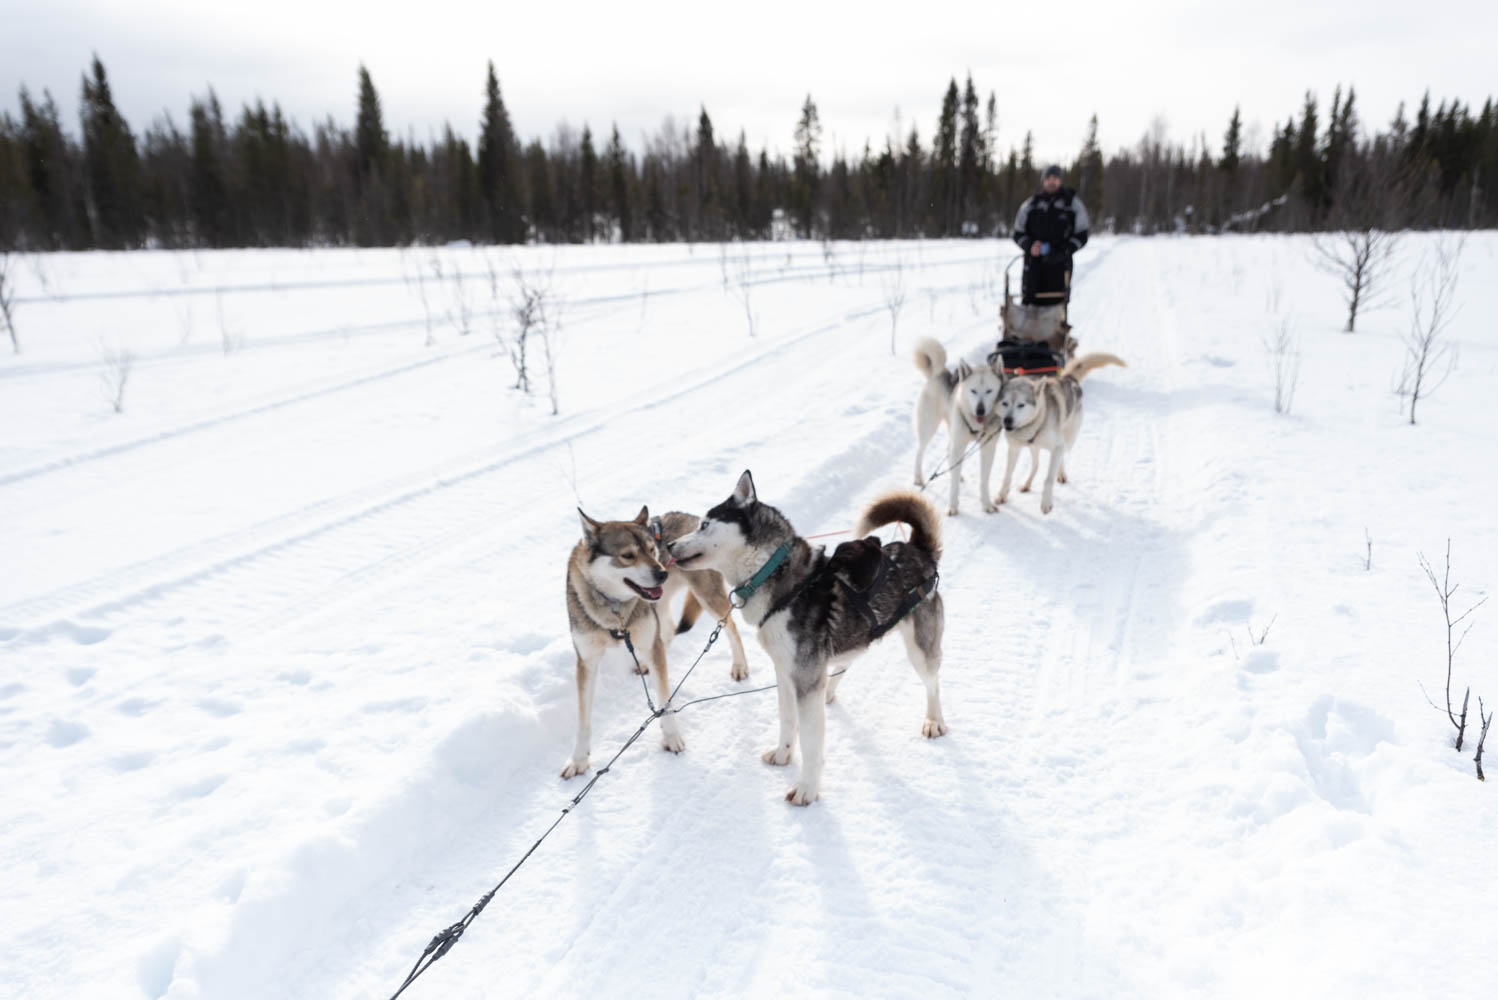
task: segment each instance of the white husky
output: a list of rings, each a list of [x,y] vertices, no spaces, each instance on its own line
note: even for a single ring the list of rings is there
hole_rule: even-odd
[[[1004,380],[1002,369],[993,365],[974,367],[963,361],[953,370],[946,369],[946,350],[934,338],[922,338],[915,347],[915,365],[926,377],[926,383],[916,401],[914,420],[917,442],[914,482],[918,486],[924,485],[923,457],[929,443],[940,424],[947,423],[949,433],[949,454],[945,473],[950,476],[949,516],[958,514],[962,462],[972,445],[977,441],[980,451],[980,495],[983,508],[987,513],[997,510],[989,486],[996,445],[1002,429],[998,413],[998,401]]]

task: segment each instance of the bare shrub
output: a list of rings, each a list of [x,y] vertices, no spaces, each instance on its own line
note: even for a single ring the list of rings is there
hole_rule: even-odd
[[[1348,314],[1345,332],[1352,333],[1360,313],[1382,305],[1394,270],[1393,256],[1399,242],[1399,230],[1408,223],[1412,179],[1393,158],[1370,149],[1366,156],[1351,157],[1338,173],[1333,194],[1333,215],[1328,221],[1328,232],[1312,236],[1316,263],[1339,280]]]
[[[450,291],[451,295],[448,319],[461,336],[466,336],[472,331],[473,307],[471,293],[465,281],[461,264],[456,264],[453,269]]]
[[[174,303],[174,312],[180,336],[179,341],[180,345],[186,345],[192,338],[195,326],[194,319],[194,303],[192,294],[183,294]]]
[[[884,297],[884,304],[890,315],[891,323],[891,337],[890,346],[892,355],[896,354],[896,339],[898,320],[906,300],[907,293],[904,280],[903,258],[897,257],[892,273],[887,273],[881,284]]]
[[[14,353],[20,354],[18,335],[14,320],[15,309],[14,300],[13,256],[11,251],[0,251],[0,319],[3,323],[12,343]]]
[[[1392,258],[1399,241],[1399,234],[1370,227],[1315,235],[1312,240],[1319,267],[1337,277],[1341,284],[1348,314],[1345,332],[1352,333],[1359,313],[1382,304],[1392,266]]]
[[[1265,644],[1272,628],[1277,618],[1277,613],[1271,619],[1264,627],[1256,632],[1251,621],[1245,625],[1251,645],[1261,646]]]
[[[243,328],[236,323],[231,322],[224,308],[224,299],[223,292],[220,288],[215,294],[216,312],[222,350],[225,356],[231,355],[242,347],[245,341],[245,333]]]
[[[127,349],[109,346],[101,342],[100,351],[102,367],[100,373],[101,389],[105,398],[115,413],[122,413],[125,392],[134,362],[134,355]]]
[[[1485,781],[1482,764],[1485,742],[1493,717],[1493,712],[1489,711],[1484,714],[1484,704],[1480,696],[1479,701],[1479,710],[1480,732],[1476,747],[1476,752],[1474,758],[1477,779]]]
[[[435,334],[436,316],[433,299],[434,291],[428,288],[427,271],[429,267],[437,281],[439,289],[441,285],[441,260],[433,253],[426,268],[419,262],[409,264],[406,250],[402,248],[400,255],[404,281],[408,288],[414,290],[422,308],[425,334],[424,345],[429,347],[435,344]]]
[[[1410,299],[1412,312],[1410,328],[1403,338],[1405,350],[1403,366],[1396,384],[1396,394],[1408,400],[1409,424],[1415,426],[1418,403],[1435,392],[1454,371],[1458,358],[1455,346],[1445,338],[1446,330],[1457,312],[1454,299],[1464,238],[1443,236],[1437,240],[1433,256],[1423,260],[1411,279]]]
[[[557,370],[562,325],[560,301],[553,291],[551,270],[542,275],[528,275],[518,267],[512,272],[510,311],[515,323],[515,334],[506,346],[517,378],[515,387],[528,394],[532,390],[533,377],[530,351],[533,344],[540,349],[553,416],[559,413]]]
[[[740,254],[736,254],[732,263],[731,274],[731,282],[727,287],[731,296],[740,303],[745,313],[749,336],[754,337],[757,331],[757,315],[753,307],[752,297],[753,289],[753,270],[748,248],[744,247]]]
[[[1446,646],[1445,714],[1456,732],[1454,744],[1456,750],[1462,750],[1466,730],[1470,685],[1465,691],[1459,716],[1454,709],[1452,701],[1452,676],[1455,656],[1475,622],[1471,622],[1457,635],[1456,628],[1487,601],[1485,596],[1453,618],[1451,600],[1461,586],[1450,582],[1450,563],[1451,543],[1448,537],[1443,575],[1438,578],[1431,564],[1421,552],[1418,556],[1419,564],[1436,593],[1442,610],[1445,624]],[[1427,701],[1439,711],[1443,711],[1426,694]]]
[[[1287,415],[1291,413],[1299,378],[1301,361],[1300,342],[1293,316],[1279,315],[1273,318],[1273,325],[1262,341],[1274,384],[1274,408],[1276,413]]]

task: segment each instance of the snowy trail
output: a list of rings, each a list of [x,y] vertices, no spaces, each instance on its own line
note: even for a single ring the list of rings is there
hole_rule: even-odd
[[[1498,526],[1478,511],[1498,480],[1460,457],[1498,444],[1489,428],[1498,352],[1482,317],[1498,306],[1498,240],[1468,250],[1475,298],[1458,333],[1468,360],[1417,436],[1372,401],[1393,362],[1395,316],[1354,343],[1336,333],[1336,307],[1306,314],[1306,400],[1291,419],[1266,407],[1259,345],[1264,288],[1275,279],[1299,302],[1326,298],[1286,263],[1286,240],[1097,240],[1080,259],[1074,321],[1084,349],[1118,352],[1132,367],[1100,370],[1086,382],[1087,420],[1049,517],[1033,492],[983,516],[969,466],[961,517],[947,519],[942,577],[948,620],[942,695],[953,732],[934,742],[918,735],[923,695],[898,643],[881,644],[855,664],[830,711],[824,801],[799,811],[780,800],[790,775],[757,759],[776,723],[769,693],[695,706],[680,717],[689,750],[675,758],[644,738],[523,868],[457,946],[408,996],[1055,996],[1418,995],[1436,972],[1468,990],[1495,971],[1480,926],[1498,870],[1489,835],[1498,810],[1412,693],[1417,664],[1430,663],[1430,599],[1404,553],[1459,536],[1474,589],[1498,558]],[[561,419],[498,392],[504,363],[452,336],[424,355],[373,334],[347,356],[304,345],[165,367],[142,386],[141,421],[95,428],[71,415],[70,374],[56,372],[56,425],[0,439],[1,496],[21,572],[0,582],[0,773],[8,788],[0,863],[15,875],[0,908],[0,978],[29,996],[386,998],[432,933],[456,919],[529,845],[578,787],[557,777],[576,718],[560,582],[580,503],[597,517],[710,506],[750,466],[763,494],[808,534],[844,529],[877,492],[906,485],[911,459],[912,342],[929,332],[956,354],[982,355],[994,332],[973,259],[1001,267],[1008,251],[956,243],[902,253],[912,282],[894,358],[877,274],[859,284],[848,251],[826,272],[806,246],[763,293],[760,338],[743,337],[742,311],[716,287],[643,304],[638,292],[577,322]],[[646,709],[621,654],[605,666],[595,720],[598,760],[637,726]],[[578,259],[575,267],[628,285],[675,250]],[[210,380],[223,364],[251,384],[169,399],[176,370]],[[734,690],[719,647],[683,688],[685,698]],[[1347,559],[1367,523],[1379,541],[1379,574]],[[707,624],[673,644],[673,674],[697,655]],[[770,665],[746,628],[752,686],[768,682]],[[1480,627],[1463,657],[1489,662],[1498,645]],[[1244,629],[1279,615],[1267,645],[1250,647]],[[267,340],[285,305],[264,297]],[[716,258],[672,263],[683,280]],[[1410,470],[1408,485],[1383,491],[1392,469]],[[273,378],[262,358],[297,359]]]

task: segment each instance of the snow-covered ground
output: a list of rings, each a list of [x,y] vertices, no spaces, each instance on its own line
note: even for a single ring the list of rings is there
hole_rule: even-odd
[[[871,496],[909,480],[917,336],[977,358],[994,339],[994,281],[1011,248],[989,242],[749,247],[754,338],[733,295],[740,256],[710,247],[96,254],[34,257],[19,272],[21,356],[0,356],[0,994],[19,997],[386,998],[434,932],[460,917],[551,821],[579,784],[558,778],[576,721],[562,582],[580,503],[596,517],[711,506],[745,468],[806,535],[846,528]],[[1026,493],[993,515],[978,514],[975,468],[945,536],[947,738],[921,738],[922,690],[896,642],[859,660],[830,713],[823,801],[805,810],[782,801],[788,774],[758,761],[776,726],[773,694],[715,702],[683,712],[684,755],[638,743],[408,996],[1459,996],[1487,994],[1498,979],[1498,803],[1417,685],[1441,698],[1445,636],[1416,552],[1439,559],[1450,536],[1461,602],[1498,586],[1498,236],[1468,239],[1453,329],[1460,366],[1409,428],[1389,390],[1400,363],[1407,275],[1433,236],[1403,242],[1395,305],[1345,335],[1335,286],[1298,238],[1096,239],[1079,258],[1073,321],[1082,345],[1128,358],[1088,380],[1086,424],[1050,517]],[[555,418],[542,391],[523,397],[492,333],[515,265],[548,272],[564,305]],[[604,760],[646,715],[638,683],[618,656],[599,686],[594,762]],[[1274,291],[1302,337],[1303,365],[1293,416],[1276,416],[1264,348]],[[1485,607],[1458,658],[1457,680],[1498,703],[1498,606]],[[118,415],[101,392],[102,356],[127,349],[135,358]],[[692,697],[733,689],[720,645],[683,689]],[[898,273],[908,293],[892,357],[885,289]],[[702,624],[672,647],[678,672],[706,638]],[[773,675],[751,638],[751,684]]]

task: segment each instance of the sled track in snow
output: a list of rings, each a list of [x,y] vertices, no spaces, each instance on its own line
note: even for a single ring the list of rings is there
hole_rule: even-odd
[[[0,622],[24,623],[66,615],[105,619],[187,587],[200,585],[261,560],[278,557],[329,534],[405,508],[413,502],[447,497],[518,463],[705,388],[782,351],[884,310],[882,306],[838,314],[804,330],[758,346],[754,352],[724,367],[700,368],[688,378],[663,381],[644,394],[645,401],[604,416],[590,411],[562,419],[559,425],[542,432],[540,442],[512,443],[474,450],[468,457],[431,466],[314,503],[249,526],[40,595],[0,607]],[[473,534],[474,524],[467,520],[432,539],[419,525],[446,521],[418,518],[415,532],[396,523],[393,533],[375,532],[369,543],[388,550],[373,559],[361,560],[340,575],[340,579],[368,578],[371,574],[390,571],[420,554],[438,550]],[[474,521],[487,523],[495,514],[486,508]],[[460,511],[471,500],[455,504]]]

